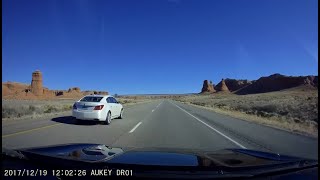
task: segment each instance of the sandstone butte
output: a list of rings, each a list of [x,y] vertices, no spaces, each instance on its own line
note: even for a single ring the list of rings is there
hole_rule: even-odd
[[[94,94],[101,94],[106,95],[109,93],[105,91],[97,91],[93,90],[87,91],[81,91],[79,87],[72,87],[67,90],[49,90],[48,88],[44,87],[43,86],[43,77],[41,71],[37,70],[36,71],[32,73],[32,77],[31,84],[26,84],[15,82],[6,82],[2,83],[2,99],[19,99],[23,100],[34,99],[39,99],[43,100],[50,99],[64,99],[62,98],[75,99],[80,98],[85,95]]]
[[[202,93],[211,93],[215,92],[214,86],[211,80],[210,83],[208,80],[204,80],[203,85],[201,92]]]

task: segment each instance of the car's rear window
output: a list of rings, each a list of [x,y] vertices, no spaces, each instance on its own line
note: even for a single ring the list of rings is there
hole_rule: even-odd
[[[83,98],[79,101],[90,102],[100,102],[103,97],[97,97],[91,96],[87,96]]]

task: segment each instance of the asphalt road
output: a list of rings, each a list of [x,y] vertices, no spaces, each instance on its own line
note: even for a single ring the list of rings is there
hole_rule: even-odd
[[[71,116],[60,116],[54,118],[30,120],[7,121],[2,123],[2,147],[11,148],[22,148],[71,143],[99,143],[108,145],[114,147],[155,147],[176,148],[199,149],[211,151],[229,148],[242,148],[258,150],[308,158],[318,159],[318,139],[307,137],[268,127],[218,114],[211,111],[169,100],[157,100],[155,101],[130,106],[124,109],[124,119],[114,119],[109,126],[92,122],[84,122],[76,123]]]

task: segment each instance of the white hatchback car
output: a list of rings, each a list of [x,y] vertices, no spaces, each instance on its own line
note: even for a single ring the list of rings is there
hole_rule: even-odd
[[[85,120],[102,121],[106,124],[110,124],[111,123],[111,119],[118,118],[122,119],[123,117],[123,106],[113,97],[109,95],[87,95],[78,101],[74,103],[72,112],[72,116],[77,120]]]

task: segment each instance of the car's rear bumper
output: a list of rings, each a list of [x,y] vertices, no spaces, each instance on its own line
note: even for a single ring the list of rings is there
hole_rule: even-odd
[[[107,118],[102,116],[102,111],[88,111],[90,112],[83,111],[73,110],[72,112],[72,116],[77,119],[84,120],[90,120],[101,121],[105,121],[106,119]]]

